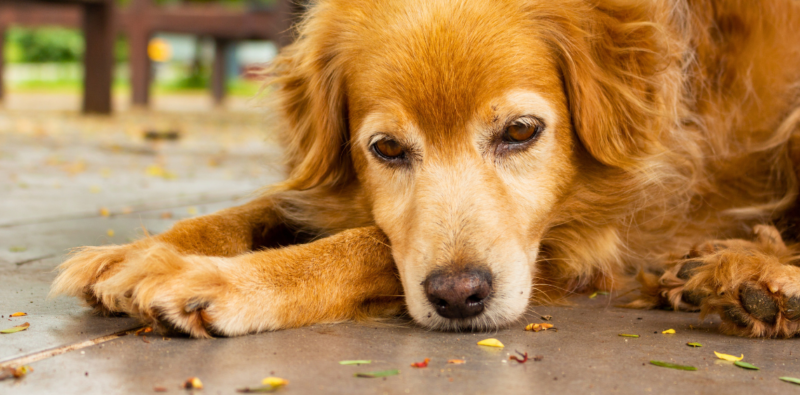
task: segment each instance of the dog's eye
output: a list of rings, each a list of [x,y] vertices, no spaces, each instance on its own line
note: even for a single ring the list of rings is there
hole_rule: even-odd
[[[372,147],[375,153],[384,159],[390,160],[394,160],[401,159],[405,156],[405,152],[402,147],[397,141],[389,139],[385,139],[374,143]]]
[[[503,140],[510,143],[523,143],[537,137],[541,129],[541,123],[532,119],[522,119],[516,121],[505,128],[503,136]]]

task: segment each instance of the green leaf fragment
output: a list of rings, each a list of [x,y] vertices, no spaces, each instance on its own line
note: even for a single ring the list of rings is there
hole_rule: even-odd
[[[650,363],[656,366],[680,370],[692,371],[696,371],[697,369],[696,367],[684,365],[680,365],[666,362],[660,361],[651,360]]]
[[[10,252],[23,252],[27,251],[27,247],[25,246],[11,246],[9,249]]]
[[[367,364],[371,364],[372,360],[344,360],[339,362],[340,365],[356,365]]]
[[[702,344],[695,342],[688,342],[687,345],[691,347],[702,347]]]
[[[354,375],[355,377],[370,378],[375,378],[391,376],[397,375],[399,374],[399,370],[395,369],[394,370],[390,370],[371,372],[361,373],[357,373]]]
[[[26,330],[30,325],[30,324],[26,322],[22,324],[11,328],[0,330],[0,333],[4,334],[8,334],[20,332]]]
[[[734,363],[735,365],[746,369],[755,370],[760,370],[759,368],[749,363],[742,361],[735,361]]]
[[[594,299],[598,294],[598,292],[596,292],[592,293],[589,297],[589,299]]]
[[[791,383],[795,384],[800,385],[800,380],[799,378],[787,377],[779,377],[780,380]]]
[[[633,334],[619,334],[618,336],[622,337],[639,338],[639,335]]]

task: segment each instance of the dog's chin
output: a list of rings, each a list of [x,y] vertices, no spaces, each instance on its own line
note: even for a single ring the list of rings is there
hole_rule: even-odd
[[[501,303],[487,303],[483,312],[473,317],[460,319],[454,319],[443,317],[436,313],[432,305],[422,306],[424,308],[420,311],[413,311],[417,309],[409,309],[411,314],[415,321],[420,325],[430,329],[442,331],[490,331],[504,328],[518,321],[522,317],[526,310],[527,306],[527,298],[511,303],[504,301],[502,308],[497,306]]]

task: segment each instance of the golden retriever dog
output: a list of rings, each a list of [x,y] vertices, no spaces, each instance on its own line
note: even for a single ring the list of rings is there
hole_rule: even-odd
[[[484,330],[505,326],[519,319],[533,302],[551,302],[573,292],[620,289],[630,279],[639,278],[642,295],[629,306],[644,308],[664,306],[721,315],[723,332],[754,337],[790,337],[800,333],[800,269],[795,248],[782,241],[796,238],[797,165],[800,158],[792,137],[800,132],[800,2],[793,0],[318,0],[299,24],[296,42],[284,48],[269,70],[272,102],[287,155],[288,178],[245,205],[178,222],[170,231],[126,245],[83,248],[62,265],[51,292],[80,297],[101,312],[131,314],[146,322],[199,337],[237,335],[314,324],[409,314],[421,327],[444,330]]]

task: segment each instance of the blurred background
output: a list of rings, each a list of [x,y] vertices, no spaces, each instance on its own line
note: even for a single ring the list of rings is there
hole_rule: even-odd
[[[0,0],[0,69],[2,77],[0,96],[7,108],[25,107],[32,94],[37,105],[55,109],[79,109],[86,113],[107,114],[132,107],[182,107],[173,100],[160,100],[171,96],[190,96],[183,106],[218,107],[228,105],[241,111],[242,98],[251,98],[258,92],[260,84],[253,72],[273,58],[279,47],[291,41],[290,26],[303,10],[298,2],[290,0]],[[42,92],[53,96],[44,99]]]
[[[297,0],[0,0],[0,229],[18,235],[16,242],[0,236],[0,266],[5,262],[17,263],[55,254],[76,246],[126,242],[141,236],[141,227],[159,233],[178,219],[202,214],[243,202],[259,189],[283,178],[281,156],[268,115],[259,98],[268,95],[257,72],[292,40],[291,27],[304,10]],[[42,224],[55,239],[44,243],[42,232],[25,230]],[[83,236],[64,229],[84,228]]]

